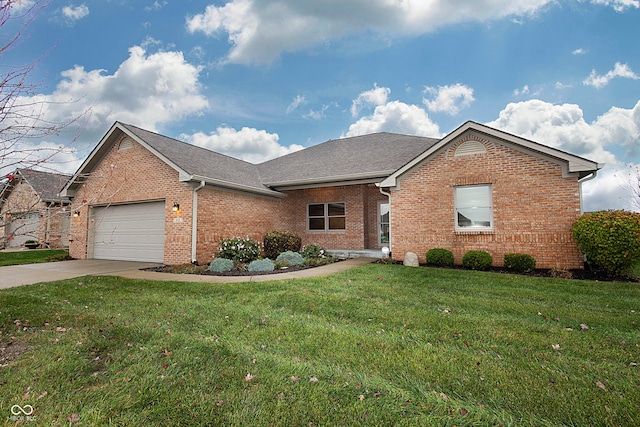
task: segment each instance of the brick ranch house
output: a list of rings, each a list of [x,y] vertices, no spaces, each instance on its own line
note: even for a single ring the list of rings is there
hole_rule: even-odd
[[[393,258],[401,260],[406,252],[415,252],[423,263],[427,249],[441,247],[453,251],[457,264],[468,250],[484,250],[492,254],[495,265],[501,265],[504,253],[529,253],[541,268],[583,268],[583,258],[573,241],[571,227],[582,211],[581,183],[595,176],[601,164],[473,122],[467,122],[442,139],[383,133],[333,140],[259,164],[252,164],[116,121],[61,192],[73,200],[70,251],[74,258],[125,259],[173,264],[210,261],[223,238],[246,237],[261,241],[268,231],[290,230],[300,234],[304,244],[318,244],[327,248],[358,250],[391,247]]]
[[[24,247],[24,243],[28,240],[36,240],[44,246],[54,248],[64,247],[68,246],[70,218],[68,206],[71,202],[68,198],[59,196],[59,192],[72,176],[29,169],[18,169],[7,176],[7,181],[0,191],[0,247]]]

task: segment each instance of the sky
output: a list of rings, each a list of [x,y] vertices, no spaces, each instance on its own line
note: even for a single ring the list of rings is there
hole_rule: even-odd
[[[36,64],[29,76],[37,90],[24,96],[23,103],[39,105],[38,118],[55,123],[78,119],[58,135],[21,140],[28,148],[65,147],[48,166],[73,174],[115,121],[131,124],[244,160],[257,163],[329,140],[383,131],[442,138],[469,119],[606,165],[595,178],[583,184],[584,210],[617,209],[640,210],[631,188],[639,186],[636,176],[640,160],[640,0],[231,0],[209,1],[173,0],[54,0],[39,11],[10,50],[0,53],[0,71],[19,65]],[[0,30],[0,40],[4,43],[25,24],[20,18],[35,0],[15,0],[11,18]]]

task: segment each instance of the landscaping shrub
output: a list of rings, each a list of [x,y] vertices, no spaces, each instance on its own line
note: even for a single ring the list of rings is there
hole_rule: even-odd
[[[291,251],[287,251],[277,255],[276,262],[290,266],[302,265],[305,261],[304,257],[300,253]]]
[[[225,239],[221,241],[221,243],[217,258],[224,258],[243,263],[247,263],[257,259],[260,257],[260,243],[249,238],[233,238],[231,239]]]
[[[265,259],[255,260],[250,263],[247,270],[253,272],[272,271],[276,268],[274,262],[267,258],[263,258]]]
[[[573,232],[574,238],[581,252],[586,255],[588,261],[596,266],[601,268],[611,274],[620,275],[629,274],[635,263],[640,262],[640,213],[631,212],[620,210],[608,210],[583,214],[573,225]]]
[[[446,249],[440,248],[434,248],[429,250],[426,254],[426,264],[431,266],[444,267],[452,267],[454,264],[454,256],[452,252]]]
[[[512,253],[504,255],[504,266],[509,269],[519,272],[525,272],[534,270],[536,265],[536,261],[531,255],[525,254]]]
[[[288,231],[273,231],[266,234],[263,241],[264,245],[265,256],[268,258],[276,259],[279,254],[288,251],[299,252],[301,248],[302,242],[301,238],[294,232]]]
[[[463,256],[462,261],[462,265],[466,268],[474,270],[478,270],[482,271],[487,270],[492,266],[493,260],[490,254],[484,251],[473,250],[468,252]]]
[[[215,258],[210,264],[207,269],[207,270],[216,272],[220,272],[229,271],[233,269],[235,264],[232,260],[224,258]]]
[[[301,253],[303,257],[308,259],[313,258],[327,258],[326,250],[322,246],[311,244],[306,246],[302,249]]]

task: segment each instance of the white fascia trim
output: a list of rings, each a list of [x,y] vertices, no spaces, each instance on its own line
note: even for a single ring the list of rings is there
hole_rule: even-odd
[[[212,178],[194,175],[189,175],[185,173],[180,173],[179,181],[186,182],[193,181],[200,182],[204,181],[206,184],[240,192],[257,194],[274,198],[285,198],[286,195],[273,190],[265,189],[260,189],[253,187],[238,184]]]
[[[290,187],[312,186],[317,187],[343,185],[350,185],[357,181],[364,181],[369,180],[372,182],[376,182],[390,175],[395,170],[388,170],[384,171],[380,171],[345,175],[326,177],[328,178],[313,178],[289,181],[271,182],[264,183],[268,186],[281,189],[294,189]]]

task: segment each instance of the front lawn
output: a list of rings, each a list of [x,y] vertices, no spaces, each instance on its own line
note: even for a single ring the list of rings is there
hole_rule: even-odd
[[[37,425],[179,425],[286,426],[381,425],[534,426],[640,426],[640,287],[638,283],[576,281],[468,271],[373,264],[323,278],[230,284],[156,282],[107,277],[92,277],[0,290],[0,342],[30,346],[16,362],[0,368],[0,414],[11,422],[29,421],[23,413],[12,415],[12,405],[31,406]]]
[[[0,252],[0,266],[16,265],[49,262],[63,259],[68,257],[68,250],[57,249],[55,250],[32,250],[14,251]]]

